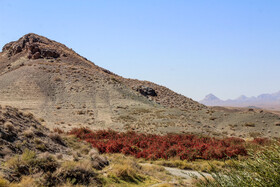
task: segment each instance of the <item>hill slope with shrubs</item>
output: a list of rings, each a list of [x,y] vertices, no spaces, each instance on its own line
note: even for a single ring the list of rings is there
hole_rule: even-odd
[[[63,134],[61,130],[57,129],[51,131],[42,125],[31,113],[27,113],[12,107],[7,106],[5,107],[0,107],[0,178],[0,187],[43,186],[136,186],[146,186],[170,182],[185,185],[181,181],[168,174],[163,167],[157,166],[141,166],[135,158],[119,154],[100,155],[98,149],[92,148],[91,144],[81,141],[73,135]]]

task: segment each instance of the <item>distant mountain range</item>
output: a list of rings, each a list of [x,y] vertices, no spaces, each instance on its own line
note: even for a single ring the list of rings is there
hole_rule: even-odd
[[[248,97],[244,95],[242,95],[239,97],[235,99],[222,100],[212,94],[207,95],[204,99],[199,102],[208,106],[225,106],[242,107],[261,108],[263,108],[273,110],[280,110],[280,91],[275,93],[269,94],[262,94],[256,97]]]

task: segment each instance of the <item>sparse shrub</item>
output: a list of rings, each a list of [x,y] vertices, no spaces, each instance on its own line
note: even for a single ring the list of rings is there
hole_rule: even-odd
[[[82,156],[80,152],[74,151],[73,154],[74,157],[81,157]]]
[[[29,113],[23,113],[24,116],[30,119],[34,118],[34,115],[32,113],[28,112]]]
[[[25,130],[23,133],[24,136],[28,138],[30,138],[34,137],[34,131],[33,133],[32,129],[27,129],[29,130]]]
[[[69,161],[62,164],[61,168],[58,169],[52,176],[52,181],[56,183],[56,184],[69,182],[70,184],[75,185],[79,184],[82,185],[89,185],[89,184],[93,185],[97,183],[99,183],[96,177],[96,175],[91,166],[90,163],[86,162],[73,162]]]
[[[41,140],[37,138],[35,138],[34,141],[35,144],[42,144],[43,143],[42,140]]]
[[[244,126],[249,127],[255,127],[255,124],[251,122],[248,122],[244,124],[246,125]]]
[[[90,157],[92,157],[98,155],[99,155],[99,151],[95,148],[92,148],[88,153]]]
[[[21,180],[18,184],[10,184],[11,187],[36,187],[38,186],[33,178],[28,176],[23,176]]]
[[[78,113],[76,114],[81,115],[83,115],[87,112],[80,110],[76,112]]]
[[[137,172],[134,168],[127,164],[116,164],[110,172],[110,176],[115,178],[130,182],[134,182],[134,181],[139,179],[140,177],[137,173]]]
[[[261,137],[261,133],[257,132],[249,132],[249,136],[254,138]]]
[[[42,118],[37,119],[41,122],[45,122],[46,121]]]
[[[280,126],[280,121],[278,121],[273,124],[276,126]]]
[[[78,156],[77,152],[73,152],[72,154],[73,158],[73,161],[79,161],[79,154]]]
[[[45,172],[49,171],[51,172],[55,171],[58,166],[57,162],[53,157],[49,156],[38,158],[35,152],[29,150],[25,150],[22,155],[17,155],[12,158],[6,162],[6,166],[11,169],[16,176],[26,175],[33,174],[37,173],[41,171]]]
[[[54,80],[58,82],[61,81],[62,81],[60,77],[55,77],[55,79]]]
[[[39,144],[35,145],[35,148],[39,150],[45,152],[43,151],[47,151],[47,146],[46,148],[45,144]]]
[[[65,132],[61,129],[59,128],[55,128],[54,127],[53,132],[60,134],[63,134]]]
[[[63,136],[63,139],[65,143],[67,146],[68,147],[73,149],[73,150],[81,153],[87,155],[92,148],[91,144],[86,142],[83,142],[79,141],[79,139],[74,136]]]
[[[218,118],[213,116],[208,119],[215,121],[214,120]]]
[[[12,123],[8,121],[4,123],[4,128],[9,131],[13,131],[14,129],[14,127]]]
[[[63,155],[60,153],[56,155],[56,158],[60,160],[63,158]]]
[[[62,138],[59,134],[55,133],[50,133],[49,136],[52,140],[53,141],[61,145],[65,146],[65,144]]]
[[[113,178],[118,181],[119,180],[123,180],[127,182],[136,183],[137,183],[144,180],[144,178],[140,173],[141,166],[132,158],[130,157],[126,157],[122,155],[118,154],[115,154],[114,157],[114,163],[112,163],[112,168],[109,173],[109,176]]]
[[[121,81],[112,76],[110,78],[113,82],[120,83],[121,83]]]

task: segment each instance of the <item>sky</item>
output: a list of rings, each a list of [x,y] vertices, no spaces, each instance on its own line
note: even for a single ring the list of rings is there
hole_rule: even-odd
[[[96,64],[124,77],[151,81],[169,88],[179,93],[198,101],[204,98],[206,94],[212,93],[222,99],[235,98],[241,95],[254,96],[264,93],[272,93],[280,90],[280,1],[276,0],[180,0],[52,0],[45,1],[25,0],[0,0],[0,47],[7,43],[18,39],[25,34],[30,33],[39,34],[66,45]]]

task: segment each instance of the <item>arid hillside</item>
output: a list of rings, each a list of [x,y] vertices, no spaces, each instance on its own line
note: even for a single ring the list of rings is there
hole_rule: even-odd
[[[260,110],[242,111],[209,108],[162,86],[146,81],[126,79],[100,67],[82,57],[64,45],[36,34],[27,34],[17,41],[6,44],[0,54],[0,104],[13,106],[25,111],[33,112],[43,123],[47,127],[51,129],[58,127],[64,130],[69,130],[74,127],[85,126],[94,129],[111,128],[118,131],[129,130],[152,133],[185,133],[189,132],[207,134],[233,136],[252,136],[256,135],[267,136],[279,136],[278,132],[280,127],[278,126],[279,116],[268,112],[264,112]]]

